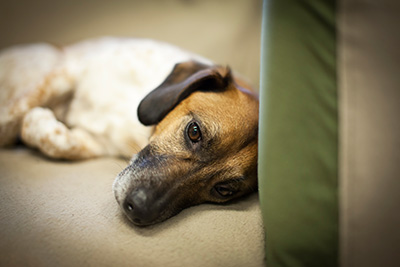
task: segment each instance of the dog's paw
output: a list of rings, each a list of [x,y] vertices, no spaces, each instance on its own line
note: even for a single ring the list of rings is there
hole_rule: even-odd
[[[56,119],[52,111],[48,109],[37,107],[28,112],[23,118],[21,136],[23,141],[28,145],[37,148],[42,152],[51,158],[64,159],[84,159],[99,156],[104,154],[102,146],[88,133],[80,129],[69,129],[61,122]]]
[[[58,97],[64,95],[71,90],[73,82],[72,78],[67,74],[63,67],[63,57],[62,50],[48,44],[33,44],[29,45],[22,45],[16,46],[0,51],[0,146],[10,145],[14,143],[19,133],[22,119],[27,112],[34,107],[46,105]]]

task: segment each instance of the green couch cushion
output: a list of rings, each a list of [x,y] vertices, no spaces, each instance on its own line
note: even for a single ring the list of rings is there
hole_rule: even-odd
[[[264,2],[261,71],[260,100],[259,181],[260,198],[266,232],[266,256],[267,266],[337,266],[338,262],[338,123],[336,61],[336,1],[269,0]]]

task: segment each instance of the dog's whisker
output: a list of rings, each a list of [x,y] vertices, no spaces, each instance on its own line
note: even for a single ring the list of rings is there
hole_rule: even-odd
[[[118,163],[120,162],[114,161],[113,160],[113,164],[114,164],[118,167],[119,167],[121,171],[125,169],[125,166],[122,166]]]

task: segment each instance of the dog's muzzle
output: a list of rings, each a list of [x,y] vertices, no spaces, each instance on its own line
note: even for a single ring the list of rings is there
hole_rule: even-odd
[[[117,201],[120,207],[129,220],[136,225],[142,226],[156,223],[163,219],[163,215],[167,215],[170,192],[170,190],[160,185],[159,169],[150,167],[155,164],[143,157],[143,155],[147,153],[147,149],[145,149],[140,152],[140,156],[136,155],[132,158],[131,162],[116,178],[113,185],[113,190]],[[162,163],[162,158],[157,158],[154,162]]]

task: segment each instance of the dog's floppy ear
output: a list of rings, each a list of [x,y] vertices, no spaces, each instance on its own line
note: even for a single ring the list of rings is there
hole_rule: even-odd
[[[177,105],[194,91],[210,91],[223,90],[232,80],[231,70],[227,67],[213,66],[205,65],[195,61],[189,61],[182,63],[176,64],[172,71],[162,84],[147,95],[141,102],[138,108],[138,117],[141,123],[145,125],[153,125],[159,122]]]

